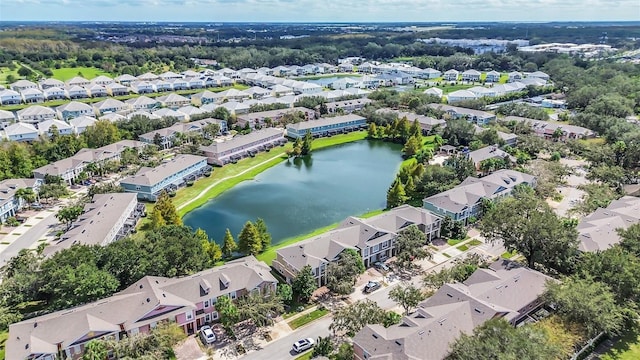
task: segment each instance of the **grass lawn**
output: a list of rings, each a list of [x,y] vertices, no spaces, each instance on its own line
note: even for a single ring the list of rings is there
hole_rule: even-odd
[[[336,74],[331,74],[315,75],[311,76],[295,77],[296,80],[304,81],[305,80],[314,80],[326,78],[343,78],[348,77],[355,78],[362,77],[362,74],[356,73],[340,73]]]
[[[296,310],[301,306],[303,307],[303,311],[310,308],[310,307],[314,306],[314,304],[302,303],[298,303],[296,302],[290,305],[290,311],[286,312],[287,313],[282,314],[283,319],[287,319],[301,312]]]
[[[294,360],[308,360],[312,359],[313,352],[314,351],[310,350],[305,353],[295,358]]]
[[[446,253],[443,253],[441,254],[447,258],[451,258],[451,255],[450,255]]]
[[[635,360],[640,359],[640,325],[637,325],[624,334],[624,336],[606,353],[599,358],[603,360]]]
[[[325,309],[317,309],[309,313],[299,317],[287,323],[294,330],[305,325],[322,317],[329,313],[329,310]]]
[[[461,251],[467,251],[469,248],[470,247],[466,244],[464,244],[457,247],[457,249]]]
[[[465,244],[467,245],[471,247],[471,246],[475,246],[483,244],[482,243],[482,241],[475,239],[472,240]]]
[[[451,246],[455,246],[462,242],[465,239],[450,239],[446,242]]]
[[[52,78],[57,79],[61,81],[67,81],[77,76],[81,76],[89,80],[101,75],[105,75],[111,77],[114,75],[100,69],[92,67],[72,67],[74,68],[67,67],[64,68],[56,69],[52,69],[53,74]],[[79,75],[80,72],[83,75]]]
[[[0,68],[0,84],[8,84],[7,79],[8,76],[11,75],[17,80],[23,78],[19,75],[18,75],[17,71],[19,67],[18,68],[17,66],[15,70],[12,70],[7,67],[4,67]]]
[[[508,251],[501,254],[501,258],[505,259],[509,259],[516,255],[516,253],[515,251],[511,252],[508,252]]]
[[[6,359],[5,358],[5,346],[6,340],[7,340],[9,335],[8,331],[2,331],[4,332],[0,332],[0,360]]]

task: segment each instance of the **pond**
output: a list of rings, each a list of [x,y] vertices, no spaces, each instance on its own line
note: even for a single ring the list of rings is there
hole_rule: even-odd
[[[222,242],[227,227],[236,239],[246,221],[263,218],[272,236],[272,243],[276,244],[287,238],[310,232],[314,230],[340,221],[349,216],[384,208],[386,204],[386,192],[402,162],[400,145],[376,141],[365,140],[315,151],[310,157],[282,162],[260,174],[253,180],[241,183],[186,215],[183,219],[185,224],[194,228],[202,228],[218,243]]]

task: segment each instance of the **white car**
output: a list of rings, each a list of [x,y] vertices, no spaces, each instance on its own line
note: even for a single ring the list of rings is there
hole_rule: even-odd
[[[296,353],[300,353],[309,349],[313,347],[315,343],[313,339],[311,338],[307,338],[305,339],[299,340],[293,344],[293,349]]]
[[[200,330],[200,337],[203,343],[206,345],[214,343],[216,340],[215,334],[214,334],[212,328],[211,330],[210,326],[204,325]]]

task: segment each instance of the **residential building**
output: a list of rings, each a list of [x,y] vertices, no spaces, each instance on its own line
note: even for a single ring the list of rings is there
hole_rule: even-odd
[[[326,269],[329,263],[336,260],[345,249],[354,249],[361,255],[366,267],[372,266],[376,261],[383,261],[395,255],[395,240],[399,232],[411,225],[415,225],[426,234],[428,242],[440,236],[441,217],[421,208],[417,208],[407,205],[403,205],[368,219],[353,217],[348,217],[333,230],[317,236],[277,250],[275,259],[272,264],[273,268],[290,283],[304,266],[310,266],[319,286],[326,284]]]
[[[367,123],[365,118],[361,116],[353,114],[323,118],[316,120],[301,122],[287,125],[287,136],[293,138],[303,138],[308,130],[314,137],[329,136],[350,131],[361,129],[366,127]]]
[[[222,101],[222,97],[217,93],[212,92],[208,90],[204,90],[206,91],[199,92],[191,96],[191,101],[194,105],[199,106],[217,102],[218,100]]]
[[[93,109],[94,107],[96,113],[102,115],[110,113],[116,113],[126,111],[129,107],[123,102],[119,100],[109,98],[102,101],[93,104]]]
[[[134,175],[121,180],[120,185],[128,192],[136,192],[139,199],[147,201],[155,201],[162,191],[172,191],[184,185],[189,181],[194,181],[199,177],[204,175],[210,168],[207,164],[207,158],[200,156],[185,154],[179,154],[174,158],[154,168],[143,167]]]
[[[116,82],[125,86],[128,86],[133,82],[137,81],[137,78],[129,74],[124,74],[119,76],[114,79]]]
[[[43,95],[46,100],[48,100],[67,99],[68,97],[67,91],[63,88],[55,87],[49,87],[43,90]]]
[[[66,82],[66,83],[68,87],[77,86],[84,87],[89,86],[91,82],[88,80],[82,77],[78,76],[76,76]]]
[[[7,139],[13,141],[33,141],[38,139],[39,133],[35,126],[29,123],[20,122],[16,122],[7,126],[4,130],[4,133]]]
[[[150,144],[155,144],[156,140],[156,136],[158,136],[160,141],[159,145],[161,149],[168,149],[174,146],[175,137],[178,133],[183,134],[195,133],[202,134],[205,126],[215,123],[221,128],[218,134],[228,131],[226,122],[227,121],[209,118],[186,123],[177,123],[169,127],[146,133],[139,136],[140,141]]]
[[[436,119],[431,117],[410,112],[405,112],[388,108],[383,108],[376,110],[376,113],[382,114],[387,113],[391,113],[395,115],[399,119],[406,117],[409,122],[412,123],[417,120],[422,130],[423,134],[430,134],[436,126],[442,128],[446,127],[446,121],[442,119]]]
[[[527,76],[527,78],[534,78],[541,79],[547,81],[550,79],[549,75],[543,72],[539,71],[534,71],[536,72],[529,73]]]
[[[139,204],[135,193],[108,193],[94,195],[89,203],[85,204],[83,212],[65,233],[61,235],[59,240],[48,246],[45,253],[50,254],[70,247],[76,244],[105,246],[112,242],[122,239],[134,231],[138,221],[145,213],[144,204]]]
[[[479,82],[480,80],[481,73],[479,71],[472,69],[462,72],[462,79],[463,81],[474,82]]]
[[[76,134],[80,134],[84,132],[88,127],[94,126],[97,120],[95,118],[87,116],[82,116],[74,118],[73,118],[69,120],[69,124],[73,127],[74,131]]]
[[[483,202],[484,199],[492,200],[510,195],[514,187],[521,184],[528,185],[532,187],[536,187],[536,179],[534,176],[513,170],[499,170],[489,175],[481,178],[469,177],[459,185],[451,189],[429,197],[423,200],[423,207],[428,210],[443,217],[450,216],[453,220],[466,222],[471,217],[479,218],[482,214]]]
[[[565,141],[569,139],[581,139],[594,137],[596,134],[591,130],[583,127],[567,124],[553,123],[545,121],[513,116],[507,116],[501,121],[510,122],[512,121],[525,123],[529,125],[537,136],[552,140]]]
[[[454,103],[462,101],[474,100],[478,98],[478,96],[474,93],[468,90],[457,90],[447,94],[447,102],[451,104],[452,103]]]
[[[435,96],[440,97],[441,99],[444,93],[442,89],[435,87],[430,87],[432,88],[427,89],[422,93]]]
[[[126,117],[120,114],[116,113],[108,113],[99,117],[99,120],[106,120],[112,122],[122,121],[127,119]]]
[[[490,159],[504,159],[512,163],[516,163],[515,157],[502,150],[495,145],[491,145],[467,153],[467,157],[471,159],[476,167],[476,169],[481,170],[481,165],[483,161]]]
[[[364,98],[362,99],[357,99],[341,101],[331,102],[325,104],[326,108],[327,108],[328,114],[333,114],[341,111],[344,113],[348,114],[353,112],[362,110],[366,105],[372,103],[372,99]]]
[[[91,163],[102,164],[108,161],[119,160],[122,152],[126,149],[140,149],[148,145],[141,142],[130,140],[120,140],[122,141],[95,149],[90,149],[86,148],[81,150],[73,156],[49,164],[33,170],[34,178],[44,180],[46,175],[59,176],[67,183],[71,185],[75,182],[79,174],[85,171],[86,166]]]
[[[0,181],[0,222],[4,223],[9,217],[15,217],[18,211],[20,211],[27,203],[21,198],[15,196],[15,193],[20,189],[25,189],[29,188],[34,190],[36,194],[42,181],[37,179],[8,179]]]
[[[429,104],[428,106],[435,109],[444,111],[452,117],[456,119],[463,118],[467,119],[468,121],[477,125],[486,125],[495,120],[496,119],[495,115],[484,111],[464,108],[455,106],[439,104]]]
[[[136,81],[129,84],[130,88],[134,93],[139,94],[145,94],[152,93],[157,91],[153,83],[146,81]]]
[[[109,95],[109,94],[104,86],[105,85],[96,84],[92,84],[84,88],[88,90],[90,97],[96,98],[101,97],[105,97]]]
[[[130,91],[130,89],[126,86],[119,83],[113,83],[105,85],[105,88],[107,92],[110,96],[121,96],[128,95]]]
[[[0,105],[16,105],[21,103],[22,99],[21,94],[16,91],[8,89],[2,90],[0,88]]]
[[[189,105],[191,101],[190,99],[175,93],[170,93],[170,94],[156,98],[163,106],[173,109],[176,109],[185,106]]]
[[[487,72],[486,75],[485,81],[487,82],[494,83],[498,83],[500,79],[501,75],[500,73],[494,70]]]
[[[158,108],[162,105],[157,99],[153,99],[143,95],[136,97],[126,100],[125,99],[125,103],[133,110],[149,110]]]
[[[77,85],[75,85],[67,87],[67,93],[70,99],[76,99],[87,98],[89,97],[89,93],[87,89],[81,86]]]
[[[0,110],[0,127],[3,128],[16,121],[16,119],[14,113],[10,111],[4,110]]]
[[[185,121],[186,119],[186,115],[175,110],[168,108],[161,108],[156,110],[155,111],[154,109],[153,114],[162,118],[174,118],[178,120],[179,121]]]
[[[433,79],[438,78],[442,76],[442,72],[432,68],[428,68],[423,70],[419,77],[426,79]]]
[[[508,73],[508,82],[515,82],[520,81],[524,78],[523,77],[522,73],[515,71]]]
[[[293,84],[292,88],[295,94],[317,94],[321,92],[322,92],[322,86],[318,85],[318,84],[302,81],[298,81]]]
[[[18,111],[17,112],[18,119],[23,122],[30,123],[34,124],[46,120],[56,119],[56,111],[48,107],[43,106],[39,105],[33,105]]]
[[[243,91],[251,95],[253,99],[260,99],[271,96],[271,90],[267,89],[258,86],[254,86],[250,88]]]
[[[147,82],[151,81],[156,80],[160,77],[150,72],[147,72],[147,73],[137,76],[137,79],[141,81],[145,81]]]
[[[280,124],[285,116],[296,113],[301,113],[303,118],[308,121],[309,120],[315,119],[315,111],[304,107],[296,107],[294,108],[281,109],[243,114],[237,116],[237,122],[239,126],[243,127],[249,124],[250,128],[255,128],[256,126],[262,127],[271,125]]]
[[[457,81],[458,77],[459,77],[459,73],[458,71],[454,69],[449,69],[451,70],[447,70],[443,75],[443,79],[447,81]]]
[[[250,106],[245,102],[240,102],[233,100],[232,101],[228,101],[221,104],[215,107],[222,107],[228,110],[230,114],[235,115],[239,115],[248,113],[250,109]]]
[[[64,82],[61,81],[56,79],[51,78],[47,78],[39,82],[39,85],[42,90],[45,90],[49,88],[55,87],[60,88],[64,88],[65,86]]]
[[[161,79],[159,79],[151,82],[151,83],[154,87],[157,93],[158,92],[163,92],[172,91],[174,90],[173,85],[170,81],[165,80]]]
[[[507,260],[498,260],[487,269],[479,268],[463,283],[447,283],[426,300],[419,304],[415,312],[404,317],[399,324],[386,328],[380,325],[367,325],[353,337],[355,360],[378,359],[398,360],[405,359],[438,360],[446,358],[450,351],[450,347],[462,334],[471,335],[474,329],[490,319],[501,318],[516,326],[526,321],[535,321],[532,315],[544,305],[542,296],[545,291],[547,282],[553,279],[539,272]]]
[[[294,95],[294,92],[292,88],[280,84],[276,84],[271,87],[271,96],[279,97],[282,96]]]
[[[207,159],[207,163],[222,166],[228,163],[237,161],[256,152],[268,150],[278,145],[284,145],[287,141],[284,137],[282,130],[275,128],[264,128],[245,135],[238,135],[229,140],[222,142],[215,142],[207,147],[200,147]]]
[[[25,89],[21,91],[21,95],[24,103],[37,103],[44,102],[45,98],[43,92],[40,90],[36,88],[28,88],[30,89]]]
[[[15,82],[10,85],[10,89],[11,89],[17,92],[22,92],[23,90],[30,89],[35,89],[39,88],[37,84],[28,80],[22,79]]]
[[[235,299],[257,291],[274,295],[278,281],[270,274],[269,266],[250,255],[185,277],[175,278],[147,276],[139,280],[122,291],[104,299],[70,309],[63,310],[11,324],[6,345],[6,359],[56,359],[61,353],[65,358],[78,360],[81,356],[88,341],[94,339],[109,338],[120,339],[142,333],[147,333],[161,321],[174,321],[188,334],[193,334],[202,326],[218,320],[219,315],[215,307],[217,300],[224,296]]]
[[[110,84],[114,83],[114,79],[104,75],[100,75],[90,81],[92,82],[90,83],[104,86]]]
[[[189,81],[186,79],[170,79],[172,80],[167,80],[171,85],[174,91],[182,90],[186,90],[189,89]]]
[[[60,119],[67,120],[82,116],[94,116],[95,112],[91,105],[84,103],[76,101],[71,101],[71,102],[61,105],[56,108],[56,113]]]
[[[56,119],[52,119],[50,120],[46,120],[41,122],[37,124],[37,127],[41,135],[42,134],[50,137],[52,134],[51,128],[55,126],[57,130],[59,135],[70,135],[74,133],[73,127],[69,123]]]
[[[191,120],[192,117],[202,116],[209,113],[206,109],[195,107],[191,105],[187,105],[179,108],[176,111],[185,115],[186,120]]]
[[[635,224],[640,223],[640,198],[633,196],[625,196],[617,200],[612,201],[606,208],[598,208],[596,211],[581,219],[577,227],[579,244],[578,245],[579,250],[585,252],[593,252],[604,251],[620,242],[621,238],[618,234],[618,229],[626,229]]]

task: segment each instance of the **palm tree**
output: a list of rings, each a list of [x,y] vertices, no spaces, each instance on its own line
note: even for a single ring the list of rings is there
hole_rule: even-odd
[[[32,203],[36,202],[37,198],[37,195],[32,188],[21,188],[16,190],[15,196],[23,201],[27,203],[28,207],[30,207]]]

